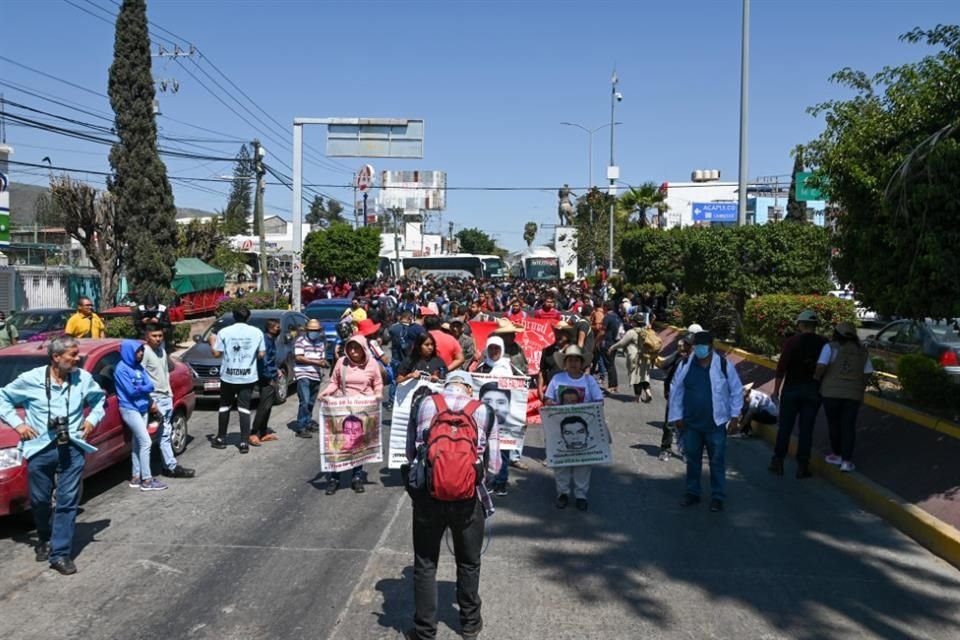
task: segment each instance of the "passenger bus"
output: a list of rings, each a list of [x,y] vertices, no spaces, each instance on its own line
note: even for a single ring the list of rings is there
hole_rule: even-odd
[[[517,276],[526,280],[541,281],[552,281],[559,280],[560,276],[559,259],[555,252],[546,247],[533,247],[525,250],[520,254],[515,271]]]
[[[401,257],[403,275],[411,275],[415,273],[422,275],[431,275],[441,278],[449,277],[458,278],[489,278],[506,277],[507,271],[501,258],[491,255],[455,254],[430,256]],[[378,268],[381,274],[394,277],[396,261],[392,255],[381,255]]]

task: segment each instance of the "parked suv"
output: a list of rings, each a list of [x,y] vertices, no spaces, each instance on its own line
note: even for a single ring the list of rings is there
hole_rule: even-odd
[[[38,308],[29,310],[17,311],[10,316],[8,321],[16,327],[19,335],[19,341],[41,341],[51,336],[63,333],[68,319],[75,313],[75,309],[57,308]]]
[[[303,313],[284,310],[252,310],[248,323],[263,331],[267,320],[271,318],[279,319],[281,326],[281,333],[277,340],[277,362],[279,377],[276,386],[276,403],[280,404],[286,401],[289,389],[294,380],[294,343],[299,329],[305,325],[308,319]],[[194,390],[199,395],[219,395],[220,387],[220,370],[221,358],[215,358],[209,345],[209,337],[234,322],[232,313],[227,313],[219,318],[201,335],[192,336],[196,343],[181,356],[181,360],[191,368],[194,374]]]
[[[335,358],[336,347],[340,340],[337,331],[337,326],[346,311],[351,308],[351,300],[344,298],[331,298],[329,299],[317,299],[313,301],[305,308],[304,313],[311,319],[316,319],[320,321],[324,332],[325,349],[326,359],[332,363]]]

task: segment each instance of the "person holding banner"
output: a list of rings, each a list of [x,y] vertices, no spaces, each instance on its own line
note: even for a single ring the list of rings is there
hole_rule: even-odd
[[[347,340],[344,349],[346,355],[335,363],[328,386],[320,394],[321,398],[332,396],[374,396],[379,403],[383,394],[383,381],[379,366],[369,355],[366,337],[355,335]],[[355,493],[364,493],[363,468],[361,464],[352,469],[351,487]],[[339,488],[340,480],[340,472],[330,472],[325,492],[327,496],[335,494]]]
[[[400,364],[397,376],[397,384],[401,384],[409,380],[421,377],[423,375],[430,377],[432,381],[436,382],[446,377],[447,369],[443,361],[436,353],[436,343],[432,335],[428,333],[422,333],[417,336],[412,347],[410,355]]]
[[[475,368],[474,373],[485,373],[496,376],[526,376],[525,372],[519,370],[511,362],[509,358],[504,355],[504,342],[502,338],[496,335],[492,335],[488,339],[484,354],[484,361]],[[492,408],[494,412],[498,426],[503,426],[509,414],[510,404],[510,390],[500,389],[495,382],[485,384],[481,387],[479,399]],[[501,451],[502,463],[499,471],[493,480],[493,493],[500,497],[508,495],[507,488],[509,467],[520,465],[520,451],[515,449]],[[525,469],[525,465],[517,468]]]
[[[545,403],[549,405],[562,404],[577,404],[589,402],[603,402],[603,393],[595,379],[584,372],[584,359],[582,350],[577,345],[569,345],[564,352],[564,364],[565,370],[554,375],[547,388]],[[555,505],[559,510],[568,507],[571,479],[572,481],[577,510],[584,511],[588,509],[587,493],[589,489],[592,465],[554,467],[557,495]]]

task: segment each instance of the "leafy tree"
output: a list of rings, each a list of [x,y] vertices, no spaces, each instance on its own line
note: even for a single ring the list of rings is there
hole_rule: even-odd
[[[109,71],[108,92],[115,117],[115,131],[119,141],[111,149],[109,158],[113,173],[108,179],[107,184],[116,208],[112,227],[126,245],[119,259],[126,264],[126,273],[131,289],[141,295],[149,291],[160,292],[168,290],[174,273],[177,226],[173,195],[164,164],[159,157],[157,147],[157,130],[153,108],[155,93],[151,69],[151,54],[147,23],[145,0],[124,0],[117,15],[113,62]]]
[[[63,225],[67,233],[81,244],[94,267],[101,273],[102,299],[109,305],[115,303],[123,267],[123,244],[121,234],[117,233],[117,210],[115,198],[109,193],[99,193],[92,187],[64,176],[52,178],[50,187],[52,207],[61,212]]]
[[[636,214],[638,226],[643,227],[650,226],[652,221],[648,219],[648,213],[652,210],[656,210],[656,221],[652,226],[661,227],[661,221],[669,206],[666,202],[666,193],[661,190],[659,185],[653,182],[646,182],[637,187],[632,187],[621,196],[617,203],[618,209],[625,214],[628,220]]]
[[[309,211],[306,217],[306,222],[315,227],[327,227],[334,223],[345,223],[348,221],[342,216],[343,208],[340,202],[334,199],[329,199],[325,202],[323,196],[316,194],[311,202]]]
[[[536,237],[538,229],[538,225],[534,222],[529,222],[525,224],[523,234],[523,238],[526,243],[528,247],[531,246]]]
[[[315,231],[308,234],[304,243],[303,260],[304,272],[309,279],[321,279],[333,275],[352,281],[357,281],[373,277],[377,272],[381,244],[379,228],[371,227],[361,227],[353,230],[347,223],[335,223],[327,229]]]
[[[662,284],[664,290],[669,291],[680,288],[684,281],[686,252],[685,247],[685,238],[688,234],[687,230],[677,227],[667,230],[662,230],[649,227],[627,231],[621,238],[620,251],[624,258],[624,271],[629,282],[640,284]]]
[[[245,270],[248,264],[247,257],[244,253],[235,250],[227,244],[221,244],[215,248],[214,255],[208,263],[222,271],[228,276],[235,276]]]
[[[808,222],[806,202],[796,200],[797,175],[804,171],[804,147],[801,145],[797,145],[793,152],[794,162],[788,199],[786,210],[785,221],[804,223]]]
[[[492,254],[496,249],[496,245],[493,239],[489,235],[477,228],[469,228],[459,231],[455,236],[459,242],[460,250],[465,253],[476,254]]]
[[[594,187],[577,199],[573,222],[578,231],[578,254],[586,258],[586,264],[590,270],[608,263],[609,245],[609,212],[611,203],[616,203],[616,198]],[[620,265],[620,240],[629,227],[627,213],[621,208],[614,207],[614,263]]]
[[[960,191],[960,26],[939,26],[930,30],[916,29],[900,37],[904,42],[928,44],[938,50],[917,62],[885,68],[873,76],[847,68],[832,75],[832,80],[854,91],[852,99],[826,101],[810,109],[811,113],[825,118],[826,127],[821,136],[806,146],[807,160],[814,169],[820,187],[837,207],[834,242],[838,251],[832,264],[840,282],[852,283],[865,305],[881,313],[915,317],[954,317],[960,314],[960,260],[955,259],[960,241],[960,202],[955,195]]]
[[[255,170],[250,153],[246,145],[242,145],[237,155],[231,190],[226,207],[223,213],[223,229],[226,236],[250,234],[250,226],[248,222],[253,213],[252,204],[252,189],[254,180]],[[253,229],[254,236],[260,232],[256,220],[254,220]]]
[[[214,218],[206,223],[195,218],[187,224],[178,226],[177,251],[177,257],[195,257],[209,264],[217,254],[217,250],[226,242],[222,224],[218,218]]]

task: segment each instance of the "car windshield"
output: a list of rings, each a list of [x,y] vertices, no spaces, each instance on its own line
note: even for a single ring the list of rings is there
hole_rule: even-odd
[[[222,329],[233,324],[234,320],[232,316],[224,316],[219,319],[204,332],[202,336],[202,341],[207,342],[212,334],[216,334]],[[263,331],[265,330],[265,324],[268,316],[251,316],[247,323]]]
[[[40,366],[44,366],[49,363],[49,359],[45,354],[32,356],[0,357],[0,387],[5,386],[11,382],[17,377],[25,372]]]
[[[960,334],[957,329],[955,321],[945,321],[940,323],[930,322],[926,323],[927,328],[932,334],[937,342],[942,343],[960,343]]]
[[[25,311],[14,313],[9,320],[18,330],[28,329],[32,329],[43,326],[48,320],[51,314],[46,314],[34,312]]]
[[[307,317],[311,319],[316,319],[322,322],[334,322],[339,320],[343,314],[349,307],[348,305],[317,305],[307,307],[304,312]]]

